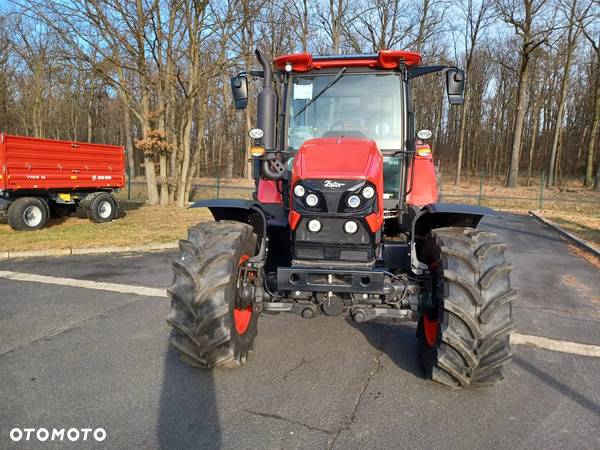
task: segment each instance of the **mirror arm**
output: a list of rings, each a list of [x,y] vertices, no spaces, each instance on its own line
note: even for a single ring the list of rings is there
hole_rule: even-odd
[[[419,67],[412,69],[407,70],[407,77],[409,80],[418,77],[428,74],[442,71],[446,71],[450,69],[454,69],[458,70],[458,67],[450,66],[437,65],[435,66],[425,66]]]
[[[256,78],[263,78],[264,76],[264,72],[260,70],[250,70],[248,71],[244,71],[238,72],[237,76],[245,76],[249,75]]]

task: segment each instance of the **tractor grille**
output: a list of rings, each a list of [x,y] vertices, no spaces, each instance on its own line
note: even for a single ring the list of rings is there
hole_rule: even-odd
[[[294,260],[327,260],[338,261],[367,262],[375,260],[375,235],[369,229],[365,221],[357,218],[350,219],[358,222],[358,231],[353,234],[346,234],[343,227],[348,218],[314,217],[303,217],[298,225],[294,234]],[[318,219],[322,225],[321,231],[315,233],[310,232],[307,227],[308,220]]]

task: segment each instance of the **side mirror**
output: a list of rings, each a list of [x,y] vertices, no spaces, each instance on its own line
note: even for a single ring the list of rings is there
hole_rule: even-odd
[[[245,109],[247,105],[248,101],[248,83],[246,75],[238,75],[231,78],[231,85],[232,93],[234,101],[234,105],[236,109]]]
[[[463,104],[464,100],[465,76],[464,71],[460,69],[455,68],[447,69],[446,76],[447,92],[448,98],[450,105],[458,105]]]

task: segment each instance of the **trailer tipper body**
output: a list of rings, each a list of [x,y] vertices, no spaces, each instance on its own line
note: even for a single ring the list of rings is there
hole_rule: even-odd
[[[118,203],[112,192],[124,186],[125,153],[123,147],[110,145],[43,139],[19,136],[0,134],[0,214],[7,214],[12,228],[19,230],[32,230],[42,228],[49,217],[66,215],[76,213],[95,222],[106,222],[114,219],[118,213]]]

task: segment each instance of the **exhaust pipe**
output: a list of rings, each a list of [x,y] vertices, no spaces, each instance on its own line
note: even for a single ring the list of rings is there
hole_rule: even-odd
[[[256,49],[255,54],[257,59],[263,70],[263,87],[257,98],[257,127],[264,131],[262,142],[267,151],[272,151],[275,149],[276,141],[275,121],[277,112],[277,95],[273,86],[271,65],[260,50]]]

